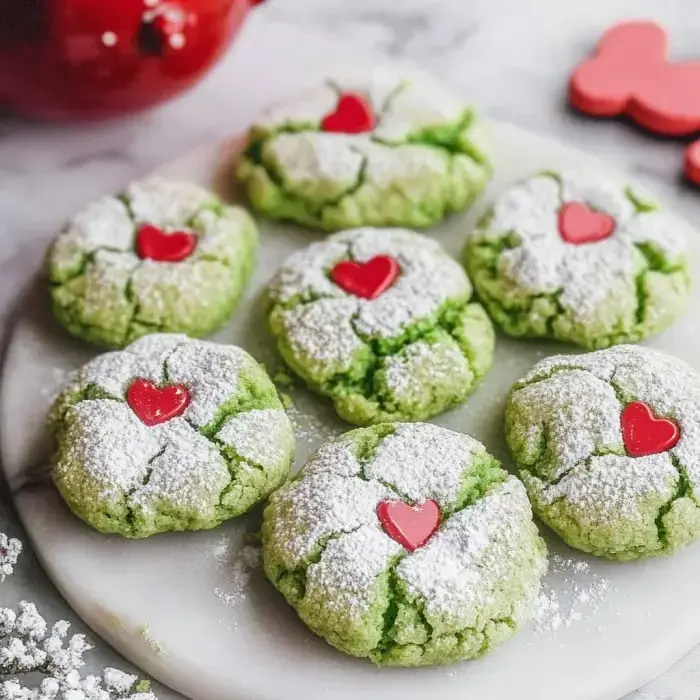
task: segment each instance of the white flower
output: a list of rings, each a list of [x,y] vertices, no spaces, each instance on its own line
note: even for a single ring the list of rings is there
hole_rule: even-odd
[[[33,603],[21,601],[16,610],[9,608],[0,608],[0,700],[157,700],[153,693],[144,688],[144,684],[137,684],[137,677],[111,668],[105,668],[102,676],[90,675],[82,678],[79,670],[84,664],[83,655],[92,648],[83,634],[69,635],[70,623],[62,620],[49,627]],[[37,685],[24,685],[21,678],[28,674],[40,674],[44,676]],[[9,540],[0,532],[0,543],[9,548],[9,543],[14,542],[13,550],[17,555],[21,550],[21,544],[16,540]]]
[[[4,581],[5,577],[11,575],[17,562],[18,558],[22,551],[22,545],[20,541],[14,538],[10,539],[4,534],[0,532],[0,581]],[[0,630],[2,623],[0,619]]]

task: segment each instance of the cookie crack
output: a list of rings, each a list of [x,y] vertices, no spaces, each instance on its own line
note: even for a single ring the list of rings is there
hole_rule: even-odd
[[[382,626],[378,643],[368,654],[370,658],[376,661],[380,660],[391,651],[392,647],[397,645],[394,639],[394,626],[399,610],[399,603],[404,597],[399,585],[399,581],[396,570],[400,563],[406,558],[407,554],[399,554],[391,563],[387,572],[388,601],[382,615]]]
[[[301,133],[308,132],[317,133],[318,129],[289,129],[277,130],[265,135],[262,139],[252,141],[244,151],[241,161],[243,169],[239,163],[239,178],[243,180],[249,179],[244,173],[249,165],[260,168],[264,171],[265,175],[288,203],[302,207],[308,215],[308,224],[320,227],[323,221],[325,211],[339,204],[348,193],[356,193],[364,183],[368,159],[364,154],[354,181],[340,192],[319,202],[315,202],[310,199],[292,191],[287,184],[274,163],[267,162],[263,153],[264,145],[282,133]],[[351,147],[351,151],[358,152],[357,148]]]
[[[147,261],[139,259],[130,270],[122,294],[129,307],[129,316],[122,336],[117,342],[100,340],[101,334],[111,330],[100,325],[83,322],[76,307],[82,302],[81,297],[67,305],[54,304],[58,308],[57,315],[64,316],[70,319],[70,325],[82,330],[82,334],[92,338],[97,331],[97,337],[92,339],[95,343],[112,347],[122,347],[134,338],[140,337],[143,333],[134,330],[136,326],[144,326],[152,332],[168,331],[166,324],[146,321],[139,318],[141,312],[142,302],[133,287],[135,277],[144,267]],[[85,277],[90,269],[95,267],[96,256],[101,252],[111,252],[120,254],[137,256],[135,245],[136,233],[138,226],[129,198],[124,192],[116,196],[126,207],[133,228],[132,243],[130,249],[119,249],[112,246],[99,246],[88,252],[81,252],[82,259],[78,268],[69,275],[58,279],[54,279],[54,273],[50,272],[49,286],[55,300],[54,294],[81,277]],[[198,238],[204,234],[202,227],[197,225],[197,219],[204,211],[211,211],[221,219],[225,206],[214,201],[201,206],[187,220],[184,225],[195,232]],[[234,268],[234,263],[213,253],[196,254],[182,264],[194,266],[200,262],[217,263],[230,272]]]
[[[685,497],[690,497],[695,502],[692,488],[687,471],[678,458],[674,454],[669,454],[672,463],[678,474],[678,483],[675,491],[669,500],[664,503],[659,509],[655,522],[659,540],[664,550],[668,550],[672,548],[672,544],[669,540],[668,534],[664,520],[665,516],[669,513],[676,501]]]
[[[343,537],[352,534],[362,528],[366,524],[363,524],[346,531],[333,532],[319,539],[315,547],[313,552],[306,557],[293,568],[284,568],[275,575],[273,583],[277,586],[285,577],[293,577],[299,585],[300,592],[293,604],[295,604],[304,599],[306,592],[306,587],[308,576],[308,569],[311,565],[319,563],[330,543]]]

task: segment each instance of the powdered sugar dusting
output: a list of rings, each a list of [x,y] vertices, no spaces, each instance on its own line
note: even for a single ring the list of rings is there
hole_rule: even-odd
[[[203,341],[184,343],[177,347],[166,361],[166,368],[169,381],[176,384],[185,384],[190,389],[191,401],[184,416],[199,427],[205,425],[215,418],[220,407],[236,394],[239,376],[246,366],[254,366],[254,360],[244,351],[236,346],[224,345]]]
[[[130,327],[139,322],[151,327],[188,328],[198,313],[206,312],[213,303],[226,304],[237,290],[230,287],[241,267],[245,265],[255,228],[253,220],[240,207],[223,207],[214,194],[194,184],[160,177],[153,177],[129,184],[121,199],[114,197],[103,198],[79,213],[57,237],[49,254],[49,271],[54,298],[61,306],[69,306],[81,324],[101,328],[113,316],[115,325],[122,323],[124,338],[119,338],[120,328],[105,329],[105,344],[118,345],[128,340]],[[198,240],[191,256],[176,263],[139,258],[136,248],[136,232],[143,223],[158,226],[165,235],[177,231],[193,234]]]
[[[70,378],[57,405],[81,391],[96,387],[114,397],[107,399],[85,398],[69,405],[64,416],[57,419],[63,426],[60,457],[54,467],[54,478],[65,481],[66,490],[73,490],[77,479],[88,496],[107,505],[125,498],[130,507],[139,509],[146,519],[163,507],[177,510],[184,516],[215,520],[221,492],[230,484],[231,474],[217,444],[201,434],[194,426],[208,424],[228,401],[236,398],[239,374],[247,367],[258,367],[253,359],[239,348],[189,339],[181,335],[160,334],[144,337],[124,350],[99,356]],[[253,411],[232,416],[223,427],[223,434],[260,468],[276,472],[288,465],[293,437],[288,419],[281,409]],[[126,402],[126,392],[134,378],[147,378],[159,385],[171,383],[186,385],[193,399],[183,416],[152,426],[142,423]]]
[[[215,588],[215,594],[223,604],[229,607],[236,607],[247,600],[252,576],[259,570],[261,558],[261,548],[249,545],[245,545],[238,550],[231,560],[227,559],[226,564],[226,574],[227,586]]]
[[[284,164],[280,169],[289,192],[302,193],[320,183],[333,183],[329,196],[337,196],[350,189],[358,180],[363,160],[363,155],[354,148],[355,139],[339,133],[305,132],[301,133],[280,133],[265,146],[264,153],[276,163]]]
[[[472,372],[468,362],[456,344],[449,339],[439,345],[419,341],[408,346],[403,353],[388,357],[384,365],[386,385],[391,395],[401,402],[409,404],[419,399],[425,392],[426,376],[431,377],[431,385],[448,384],[456,377],[470,376]]]
[[[295,352],[309,360],[310,369],[320,382],[350,368],[358,352],[363,348],[364,344],[354,331],[351,321],[357,308],[357,302],[352,299],[323,299],[282,312],[287,341]]]
[[[671,418],[680,425],[681,435],[678,444],[669,451],[685,469],[694,490],[700,489],[700,375],[683,361],[650,348],[630,345],[621,345],[609,349],[580,355],[560,355],[547,358],[536,365],[516,386],[511,399],[514,409],[513,415],[522,425],[529,414],[532,431],[529,438],[533,447],[546,429],[552,437],[549,443],[562,473],[566,468],[583,462],[597,450],[623,452],[619,415],[626,404],[633,401],[645,402],[657,416]],[[612,394],[615,389],[623,400],[613,399]],[[619,475],[622,479],[626,472],[620,467]],[[655,488],[649,485],[646,493]]]
[[[489,600],[499,596],[499,589],[506,588],[524,541],[531,539],[531,513],[525,490],[517,479],[511,477],[474,504],[465,508],[450,518],[425,546],[403,560],[397,568],[397,575],[405,582],[409,594],[420,596],[425,602],[425,613],[429,620],[446,618],[456,627],[475,627]],[[543,556],[536,562],[541,576],[547,567]],[[539,589],[537,584],[526,598],[534,599]]]
[[[101,491],[100,497],[108,501],[120,498],[123,493],[140,486],[148,473],[148,461],[160,451],[160,444],[156,433],[146,427],[126,404],[111,400],[93,400],[80,402],[69,410],[68,419],[69,425],[65,440],[69,443],[68,453],[56,468],[61,473],[63,463],[76,461],[82,464],[85,472]]]
[[[123,202],[114,197],[105,197],[90,205],[76,216],[58,237],[50,253],[51,262],[57,269],[72,268],[80,263],[84,255],[102,248],[110,248],[114,250],[129,250],[132,246],[134,228],[127,208]]]
[[[394,96],[389,102],[376,131],[377,138],[389,141],[395,141],[403,139],[415,132],[425,128],[438,127],[447,123],[458,123],[466,112],[464,103],[458,96],[447,90],[442,85],[427,79],[417,79],[406,82],[403,88],[399,88]]]
[[[597,451],[623,452],[623,447],[620,426],[620,405],[613,388],[607,382],[583,370],[573,370],[569,372],[554,373],[551,377],[516,391],[512,396],[509,412],[513,419],[528,427],[520,443],[523,458],[528,464],[536,462],[540,474],[548,479],[555,479],[576,465],[586,460]],[[546,454],[541,454],[542,445],[546,445]]]
[[[213,518],[215,509],[219,502],[219,495],[230,481],[228,468],[215,445],[198,433],[183,418],[176,418],[156,427],[161,429],[152,432],[159,433],[159,452],[150,459],[148,467],[150,472],[149,479],[128,498],[131,506],[139,506],[147,511],[157,510],[158,506],[166,504],[177,504],[182,513],[189,512],[203,518]]]
[[[352,618],[358,618],[367,610],[372,600],[372,590],[378,575],[387,570],[390,560],[401,553],[403,547],[388,537],[373,524],[366,524],[341,538],[331,540],[324,551],[319,562],[308,567],[307,578],[306,599],[310,603],[318,599],[331,614],[337,613]]]
[[[485,454],[485,450],[481,444],[469,436],[457,433],[432,424],[398,424],[394,433],[385,437],[377,449],[373,459],[364,466],[364,477],[389,484],[403,497],[415,502],[431,499],[436,500],[443,509],[454,507],[463,476],[475,454]]]
[[[461,98],[426,76],[401,76],[380,66],[370,71],[352,71],[289,99],[287,104],[276,104],[260,118],[251,130],[253,140],[261,144],[260,159],[273,180],[282,180],[284,191],[337,213],[347,206],[349,211],[375,208],[384,195],[394,201],[404,200],[408,202],[438,199],[447,211],[453,206],[453,178],[457,189],[478,185],[486,176],[486,168],[472,157],[477,149],[485,157],[483,148],[487,143],[480,133],[477,119]],[[357,133],[321,132],[323,118],[334,111],[340,95],[348,92],[362,95],[371,105],[376,120],[373,131]],[[454,147],[442,146],[439,139],[430,139],[427,130],[453,132]],[[434,185],[433,177],[445,184],[439,188]],[[258,159],[250,158],[255,167],[259,167]],[[474,147],[472,137],[479,143]],[[466,162],[466,169],[459,169]]]
[[[308,563],[305,604],[313,605],[315,600],[338,619],[357,620],[373,601],[377,577],[401,556],[395,572],[410,595],[425,601],[426,615],[458,627],[472,626],[489,605],[519,621],[526,614],[539,589],[537,583],[546,566],[544,554],[536,546],[536,530],[523,486],[513,477],[492,488],[487,495],[448,518],[426,545],[410,554],[384,531],[375,512],[380,501],[407,498],[416,503],[434,497],[446,512],[454,505],[459,484],[469,471],[475,454],[486,452],[481,444],[469,437],[429,424],[396,424],[394,433],[383,437],[372,454],[358,461],[355,451],[359,432],[351,432],[322,447],[296,480],[273,495],[265,514],[266,545],[275,561],[291,571]],[[519,577],[520,567],[525,565],[531,575],[515,602],[507,591],[512,577]]]
[[[276,517],[272,520],[272,537],[278,547],[285,566],[292,569],[304,563],[324,540],[332,535],[350,532],[364,525],[376,526],[376,508],[381,501],[394,495],[388,488],[376,481],[366,481],[357,477],[343,477],[335,474],[318,471],[296,481],[274,494],[269,501]]]
[[[569,627],[593,616],[606,600],[611,588],[609,580],[592,570],[589,564],[585,561],[567,557],[554,553],[550,558],[549,575],[542,583],[542,590],[535,604],[533,619],[535,630],[540,633],[552,632]],[[550,579],[560,581],[556,586]]]
[[[600,304],[611,298],[636,298],[635,278],[643,262],[637,246],[645,243],[672,259],[678,259],[685,251],[688,226],[669,215],[645,211],[636,212],[624,185],[590,173],[566,172],[556,177],[539,175],[506,191],[495,204],[492,217],[486,222],[484,229],[478,229],[471,234],[472,241],[477,242],[514,234],[518,243],[504,251],[499,259],[499,274],[512,281],[525,294],[540,294],[558,292],[560,305],[574,318],[584,320],[593,318]],[[577,245],[566,242],[559,234],[557,220],[560,205],[568,201],[583,202],[614,217],[616,224],[612,235],[607,239],[589,244]]]
[[[186,336],[179,334],[152,334],[135,342],[122,351],[100,354],[77,372],[72,388],[83,389],[91,385],[99,388],[116,398],[123,398],[130,384],[135,377],[145,378],[159,385],[164,379],[164,364],[167,357],[178,345],[188,342]]]
[[[633,459],[623,455],[605,455],[591,458],[586,463],[576,466],[555,485],[541,484],[541,492],[535,492],[534,498],[543,504],[550,504],[558,499],[563,499],[572,507],[585,513],[585,517],[598,523],[629,521],[641,521],[644,516],[640,508],[647,496],[657,496],[661,503],[670,499],[677,489],[678,474],[668,455],[663,453]]]
[[[425,195],[425,183],[433,178],[445,178],[450,172],[452,158],[447,152],[417,144],[410,144],[394,147],[368,141],[356,143],[356,148],[366,159],[364,182],[366,186],[373,186],[381,191],[389,191],[399,182],[404,197],[410,201],[420,201]]]
[[[262,465],[273,465],[281,463],[288,457],[286,447],[279,438],[285,434],[288,438],[286,442],[293,442],[293,435],[288,417],[282,409],[255,409],[233,417],[226,421],[216,436],[218,440],[232,447],[239,456],[255,464]],[[277,440],[269,439],[272,435],[278,436]]]
[[[193,183],[155,176],[147,179],[131,183],[126,189],[125,193],[129,203],[129,207],[136,222],[145,222],[160,226],[184,226],[200,210],[216,201],[214,195],[205,189]]]
[[[269,293],[273,302],[284,302],[293,298],[308,299],[323,298],[280,311],[289,341],[300,354],[316,362],[321,381],[348,368],[363,343],[358,336],[372,338],[391,338],[401,334],[410,324],[432,318],[447,301],[466,302],[471,294],[471,287],[463,269],[432,240],[406,230],[362,228],[337,234],[290,257],[271,284]],[[327,274],[338,260],[350,258],[363,263],[377,255],[388,255],[397,260],[401,268],[400,276],[391,288],[375,299],[363,299],[352,295],[330,281]]]

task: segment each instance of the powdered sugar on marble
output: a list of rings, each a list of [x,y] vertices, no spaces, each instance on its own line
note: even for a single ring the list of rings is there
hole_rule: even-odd
[[[592,617],[605,602],[612,589],[609,580],[594,571],[586,561],[567,557],[554,553],[550,558],[550,575],[542,582],[542,590],[536,601],[533,618],[535,630],[539,633],[552,632],[563,629]],[[554,586],[547,581],[553,577],[563,580],[564,587]]]
[[[224,587],[216,587],[214,593],[221,602],[229,607],[236,607],[248,599],[251,577],[260,569],[261,559],[261,548],[245,544],[232,557],[226,556],[225,561],[221,568],[225,568],[225,577],[228,584]]]

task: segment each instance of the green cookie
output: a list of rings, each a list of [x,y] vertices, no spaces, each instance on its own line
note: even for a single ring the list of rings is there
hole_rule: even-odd
[[[647,348],[626,345],[577,356],[553,356],[540,362],[512,388],[506,410],[506,436],[536,514],[571,546],[609,559],[626,560],[671,553],[700,536],[700,510],[697,497],[700,486],[700,375],[680,360]]]
[[[494,321],[508,334],[520,337],[552,338],[595,349],[641,339],[665,329],[682,313],[690,286],[685,238],[698,235],[679,219],[659,209],[622,184],[607,181],[604,176],[568,172],[539,174],[506,190],[468,238],[464,261],[477,293]]]
[[[52,473],[54,483],[71,510],[95,530],[139,539],[167,531],[208,529],[245,512],[286,481],[294,453],[294,438],[291,426],[272,382],[259,364],[240,348],[189,339],[183,335],[155,334],[140,339],[123,350],[98,356],[75,374],[54,403],[49,423],[57,444]]]
[[[265,573],[312,631],[346,654],[369,659],[378,665],[415,666],[451,663],[480,656],[512,636],[529,619],[546,567],[546,548],[537,531],[523,486],[515,477],[509,476],[475,439],[429,424],[384,424],[352,431],[321,447],[295,479],[272,496],[263,516],[263,560]]]
[[[364,424],[401,420],[424,420],[463,402],[490,367],[494,348],[494,335],[491,323],[480,305],[470,302],[472,288],[462,268],[434,240],[406,230],[365,228],[338,233],[289,257],[269,287],[270,310],[269,323],[281,354],[288,366],[313,390],[331,398],[339,415],[351,423]],[[364,283],[375,284],[372,298],[362,297],[363,291],[352,286]],[[336,278],[338,272],[350,265],[349,279]]]
[[[54,242],[48,254],[48,273],[53,312],[61,324],[73,335],[100,346],[121,347],[146,334],[157,332],[183,332],[195,337],[208,334],[222,325],[232,313],[253,268],[257,243],[257,229],[251,217],[241,208],[225,206],[214,194],[193,184],[159,178],[132,183],[119,197],[106,197],[92,204],[70,221]]]
[[[255,208],[271,218],[293,221],[330,231],[366,225],[420,228],[431,226],[449,213],[467,208],[483,189],[491,174],[490,147],[484,124],[464,101],[426,77],[403,77],[379,68],[366,77],[342,76],[300,94],[283,104],[271,108],[250,130],[249,143],[238,164],[236,174]]]

